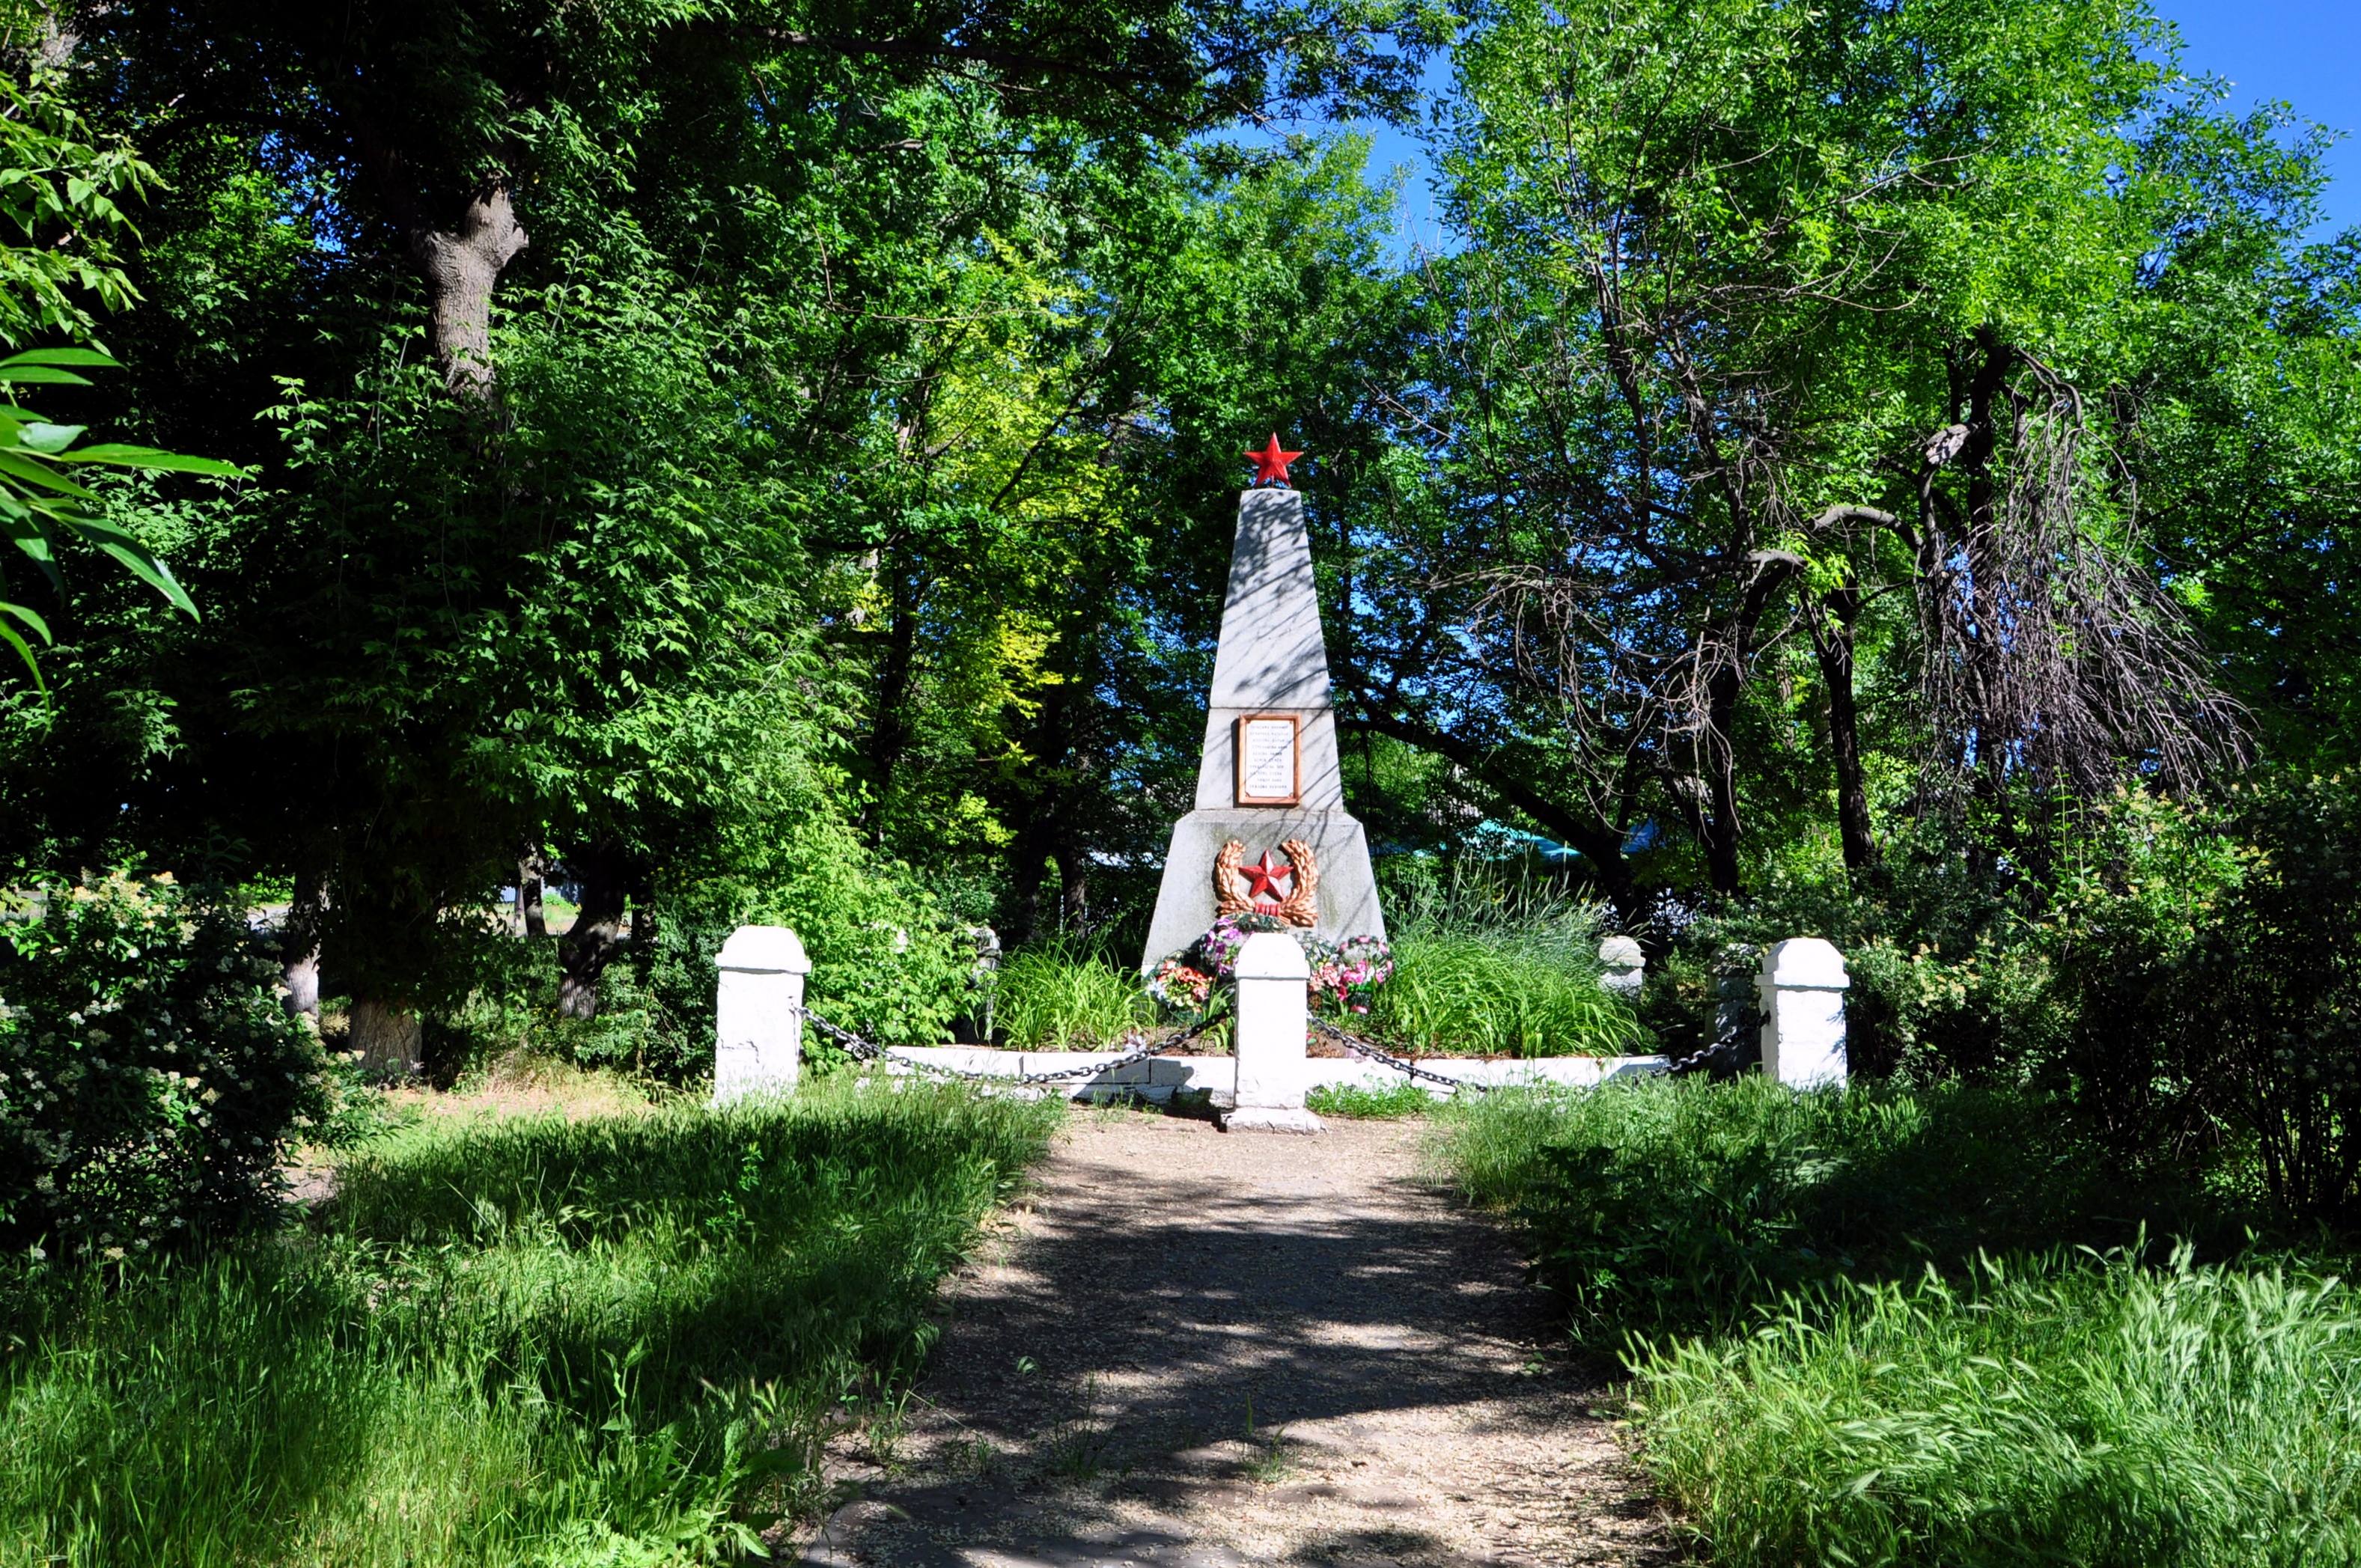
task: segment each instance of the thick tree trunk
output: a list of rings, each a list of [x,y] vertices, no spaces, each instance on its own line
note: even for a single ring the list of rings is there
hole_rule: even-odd
[[[1830,743],[1838,795],[1839,820],[1843,856],[1849,869],[1858,871],[1875,864],[1880,857],[1868,809],[1854,681],[1854,622],[1861,608],[1858,588],[1849,586],[1831,591],[1807,618],[1820,670],[1828,693]]]
[[[892,605],[885,657],[877,680],[877,700],[867,751],[873,797],[868,813],[873,841],[883,843],[895,774],[910,738],[905,713],[915,663],[916,594],[889,553],[886,566],[893,573]]]
[[[493,381],[488,318],[493,290],[504,267],[528,246],[528,236],[516,218],[506,181],[488,181],[472,195],[451,229],[419,228],[406,235],[410,252],[428,287],[430,347],[452,390],[482,395]]]
[[[547,870],[547,856],[543,845],[533,843],[526,847],[520,855],[517,909],[520,934],[530,938],[545,938],[547,935],[544,908],[544,881]]]
[[[426,288],[431,352],[453,392],[479,397],[489,395],[493,382],[488,318],[493,291],[503,269],[529,245],[529,236],[515,214],[509,176],[501,172],[483,180],[447,225],[431,212],[415,187],[404,153],[389,139],[375,116],[348,101],[341,105],[344,122]]]
[[[1972,708],[1970,730],[1975,768],[1997,788],[2004,751],[2017,737],[2002,734],[1987,699],[2003,641],[1995,594],[1997,573],[1995,541],[2001,489],[1994,466],[1999,442],[1998,418],[2010,409],[2006,395],[2006,378],[2015,362],[2014,351],[1987,327],[1977,337],[1983,357],[1968,389],[1965,437],[1959,462],[1966,478],[1967,530],[1962,544],[1970,576],[1970,612],[1972,622],[1968,676]]]
[[[1060,916],[1061,931],[1079,931],[1086,926],[1088,916],[1088,855],[1078,844],[1068,839],[1056,852],[1056,862],[1060,876]]]
[[[355,999],[350,1014],[348,1047],[360,1053],[362,1067],[372,1073],[397,1077],[413,1077],[423,1070],[423,1024],[413,1005],[372,998]]]
[[[621,854],[609,843],[602,841],[578,856],[567,856],[567,864],[579,877],[581,896],[578,912],[571,928],[560,941],[560,977],[558,1010],[562,1016],[588,1020],[598,1015],[599,978],[620,948],[628,894]]]
[[[325,876],[315,874],[298,877],[281,938],[282,981],[287,992],[283,1003],[291,1016],[307,1016],[317,1024],[320,1003],[320,927],[328,895]]]
[[[1041,924],[1041,892],[1050,855],[1049,841],[1052,824],[1047,814],[1036,814],[1020,828],[1010,853],[1010,898],[1005,941],[1009,948],[1022,947],[1036,938]]]

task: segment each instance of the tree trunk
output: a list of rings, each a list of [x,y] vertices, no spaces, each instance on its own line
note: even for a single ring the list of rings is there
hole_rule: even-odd
[[[1697,741],[1696,761],[1700,779],[1700,797],[1691,809],[1692,824],[1705,851],[1710,882],[1718,892],[1733,896],[1741,890],[1741,846],[1742,824],[1735,775],[1736,710],[1750,673],[1753,639],[1771,600],[1801,566],[1800,559],[1782,553],[1754,553],[1754,572],[1728,630],[1729,645],[1724,661],[1708,681],[1704,732]]]
[[[877,703],[867,751],[873,797],[868,811],[873,842],[883,843],[895,773],[910,739],[905,714],[915,661],[916,595],[889,553],[885,565],[894,574],[885,661],[876,681]]]
[[[347,1046],[360,1053],[362,1067],[372,1073],[396,1077],[414,1077],[423,1070],[423,1025],[414,1006],[374,998],[360,998],[352,1003]]]
[[[1005,941],[1012,948],[1030,943],[1038,933],[1041,915],[1041,889],[1050,854],[1048,845],[1051,824],[1046,815],[1035,815],[1020,828],[1011,852],[1009,916]]]
[[[1060,922],[1061,931],[1081,931],[1086,924],[1088,916],[1088,860],[1086,852],[1070,839],[1061,844],[1055,857],[1060,877]]]
[[[609,841],[602,840],[579,855],[567,856],[567,864],[580,877],[580,905],[573,926],[560,942],[561,972],[557,1012],[563,1016],[587,1020],[598,1015],[599,979],[619,948],[628,896],[621,855]]]
[[[541,844],[533,843],[526,847],[520,855],[517,909],[520,934],[530,938],[545,938],[547,935],[544,908],[544,880],[547,869],[546,851]]]
[[[1702,808],[1696,813],[1695,825],[1705,854],[1710,883],[1718,893],[1735,897],[1741,890],[1741,865],[1739,853],[1742,827],[1735,780],[1734,742],[1726,728],[1708,739],[1703,763]],[[1726,705],[1716,703],[1716,727],[1734,721],[1735,696]]]
[[[1854,678],[1854,624],[1860,610],[1859,588],[1849,585],[1827,594],[1823,605],[1812,607],[1806,617],[1828,696],[1831,750],[1838,795],[1839,822],[1845,864],[1856,872],[1875,864],[1880,857],[1869,813],[1861,750]]]
[[[320,1004],[320,925],[328,897],[325,875],[314,874],[299,877],[281,936],[282,981],[288,992],[282,1003],[291,1016],[309,1016],[316,1025]]]
[[[348,101],[340,105],[343,119],[426,289],[431,351],[452,391],[480,398],[489,394],[493,379],[489,331],[489,302],[502,269],[529,245],[529,236],[515,215],[509,176],[501,172],[484,179],[447,225],[436,221],[416,191],[404,153],[391,143],[374,116]]]
[[[489,391],[493,379],[488,319],[493,290],[504,267],[528,246],[528,236],[515,216],[506,181],[494,181],[478,187],[450,230],[421,229],[407,235],[410,252],[427,285],[430,317],[430,347],[452,390],[481,395]]]

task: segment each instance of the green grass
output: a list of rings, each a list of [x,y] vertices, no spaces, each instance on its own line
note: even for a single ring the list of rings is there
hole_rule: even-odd
[[[718,1560],[774,1519],[822,1501],[814,1457],[830,1421],[908,1378],[928,1344],[928,1302],[984,1212],[1043,1145],[1055,1108],[976,1099],[958,1091],[842,1082],[788,1104],[566,1121],[555,1117],[412,1128],[348,1160],[324,1230],[256,1238],[200,1263],[152,1265],[123,1276],[12,1274],[5,1282],[0,1424],[0,1543],[10,1560],[73,1564],[631,1564]]]
[[[1647,1467],[1720,1565],[1808,1563],[2073,1563],[2110,1568],[2361,1563],[2361,1303],[2334,1283],[2278,1267],[2191,1268],[2183,1255],[2164,1267],[2070,1262],[2015,1274],[1995,1266],[1972,1285],[1846,1287],[1784,1306],[1754,1335],[1664,1345],[1641,1356],[1635,1404]]]
[[[1356,1084],[1316,1086],[1307,1092],[1305,1103],[1310,1110],[1319,1114],[1357,1119],[1401,1119],[1426,1115],[1435,1103],[1435,1098],[1414,1082],[1404,1080],[1376,1091]]]
[[[1560,941],[1552,928],[1441,930],[1405,934],[1393,942],[1396,970],[1373,994],[1369,1023],[1377,1032],[1425,1054],[1456,1054],[1528,1058],[1567,1055],[1612,1056],[1641,1044],[1645,1036],[1629,1005],[1598,988],[1595,947]]]
[[[1157,1013],[1138,974],[1087,949],[1054,943],[1018,950],[1003,960],[994,985],[994,1022],[1009,1045],[1029,1048],[1091,1049],[1117,1041],[1132,1029],[1153,1022]]]
[[[1657,1080],[1587,1091],[1504,1091],[1437,1108],[1441,1155],[1468,1197],[1514,1213],[1579,1340],[1626,1356],[1640,1459],[1716,1563],[2291,1563],[2361,1560],[2361,1308],[2316,1269],[2254,1253],[2250,1214],[2185,1171],[2139,1176],[2075,1135],[2059,1108],[2021,1091],[1954,1086],[1914,1091],[1878,1087],[1802,1094],[1749,1077],[1723,1084]],[[2154,1237],[2191,1236],[2209,1266]]]
[[[1962,1274],[1981,1253],[2044,1252],[2061,1246],[2123,1247],[2143,1235],[2200,1233],[2218,1246],[2236,1242],[2244,1216],[2209,1212],[2200,1192],[2180,1181],[2134,1182],[2103,1151],[2074,1139],[2065,1116],[2018,1092],[1951,1085],[1916,1092],[1873,1088],[1798,1093],[1754,1074],[1726,1082],[1650,1078],[1589,1091],[1509,1090],[1452,1102],[1444,1113],[1448,1166],[1471,1200],[1514,1212],[1532,1240],[1540,1274],[1562,1298],[1576,1332],[1600,1349],[1620,1348],[1627,1334],[1743,1330],[1762,1307],[1801,1287],[1834,1279],[1915,1279],[1927,1264]]]

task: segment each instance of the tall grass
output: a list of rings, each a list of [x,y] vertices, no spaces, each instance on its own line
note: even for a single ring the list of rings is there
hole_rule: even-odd
[[[1470,1199],[1514,1212],[1536,1248],[1538,1272],[1561,1297],[1577,1333],[1604,1350],[1619,1347],[1629,1334],[1742,1330],[1787,1291],[1831,1278],[1915,1278],[1927,1264],[1962,1272],[1983,1252],[2045,1252],[2060,1245],[2116,1247],[2154,1234],[2203,1232],[2212,1242],[2237,1238],[2243,1215],[2208,1214],[2196,1190],[2180,1183],[2135,1183],[2039,1100],[2012,1091],[1950,1085],[1913,1091],[1870,1086],[1800,1093],[1757,1075],[1723,1082],[1653,1079],[1587,1091],[1507,1091],[1447,1104],[1445,1162]]]
[[[1599,989],[1598,950],[1602,921],[1598,908],[1570,899],[1554,884],[1513,882],[1477,868],[1458,866],[1447,881],[1412,882],[1397,890],[1391,918],[1396,970],[1373,994],[1369,1026],[1420,1053],[1524,1057],[1617,1054],[1639,1046],[1647,1036],[1629,1004]]]
[[[1629,1005],[1599,988],[1595,953],[1587,964],[1568,963],[1554,948],[1493,934],[1412,934],[1394,942],[1395,973],[1373,995],[1369,1018],[1375,1029],[1425,1054],[1456,1054],[1531,1058],[1565,1055],[1612,1055],[1631,1047],[1645,1036]]]
[[[752,1542],[752,1532],[819,1497],[817,1447],[845,1398],[909,1374],[929,1341],[925,1305],[986,1207],[1040,1147],[1056,1111],[909,1085],[893,1092],[851,1085],[785,1104],[568,1122],[554,1118],[409,1131],[347,1164],[325,1233],[258,1238],[204,1262],[60,1277],[19,1272],[7,1278],[0,1407],[0,1543],[12,1560],[72,1564],[626,1564],[705,1561]]]
[[[1437,1108],[1444,1161],[1468,1196],[1515,1213],[1578,1336],[1601,1348],[1620,1344],[1634,1373],[1639,1456],[1719,1563],[2279,1563],[2361,1562],[2361,1304],[2317,1272],[2266,1262],[2196,1266],[2186,1245],[2163,1256],[2145,1238],[2182,1233],[2224,1255],[2246,1244],[2250,1218],[2185,1176],[2134,1179],[2039,1098],[2005,1090],[1860,1088],[1800,1094],[1758,1078],[1722,1083],[1658,1081],[1585,1092],[1503,1092]]]
[[[2184,1252],[2168,1267],[2065,1266],[2019,1277],[1995,1266],[1971,1288],[1935,1282],[1844,1288],[1785,1308],[1755,1335],[1655,1349],[1640,1359],[1637,1407],[1648,1467],[1723,1565],[1809,1563],[2050,1563],[2191,1568],[2361,1563],[2361,1305],[2335,1283],[2278,1268],[2191,1268]]]
[[[1111,1044],[1134,1028],[1155,1021],[1155,1008],[1137,973],[1087,947],[1054,942],[1016,951],[1002,962],[994,983],[994,1023],[1012,1046],[1058,1049],[1087,1049]]]

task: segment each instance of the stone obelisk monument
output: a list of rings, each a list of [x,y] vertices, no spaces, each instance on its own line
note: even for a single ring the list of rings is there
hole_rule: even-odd
[[[1284,485],[1285,466],[1274,438],[1271,454],[1249,454],[1281,484],[1242,492],[1194,806],[1175,826],[1142,967],[1148,970],[1188,947],[1222,915],[1258,911],[1333,941],[1353,936],[1385,936],[1364,828],[1345,808],[1332,696],[1301,496]]]

